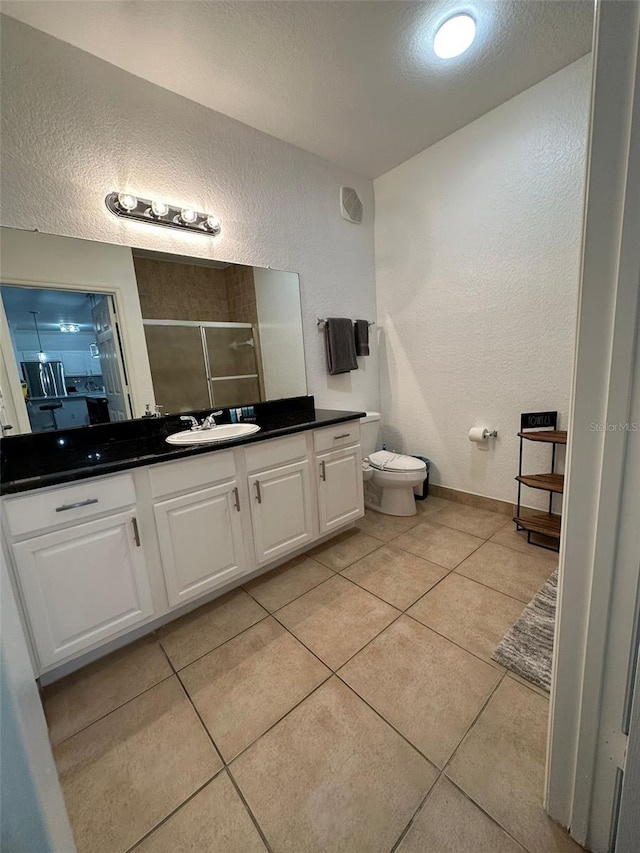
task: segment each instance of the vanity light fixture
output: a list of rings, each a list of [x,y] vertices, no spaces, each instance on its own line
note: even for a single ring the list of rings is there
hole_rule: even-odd
[[[465,52],[472,44],[476,35],[476,22],[470,14],[460,13],[450,17],[442,23],[435,34],[434,43],[434,52],[440,59],[448,59],[456,57]]]
[[[112,192],[106,196],[105,203],[109,211],[117,216],[143,222],[191,231],[215,237],[221,233],[221,218],[214,214],[203,213],[187,207],[180,207],[158,200],[150,200],[138,198],[130,193],[122,193]]]
[[[78,333],[80,330],[80,326],[75,323],[60,323],[59,326],[60,331],[64,333]]]

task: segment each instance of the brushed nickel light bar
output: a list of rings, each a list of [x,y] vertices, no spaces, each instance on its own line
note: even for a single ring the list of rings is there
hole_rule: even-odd
[[[162,201],[139,198],[130,193],[119,192],[110,192],[104,200],[108,210],[116,216],[142,222],[194,232],[214,237],[219,235],[221,231],[221,220],[217,215],[198,212],[191,208],[172,205]]]

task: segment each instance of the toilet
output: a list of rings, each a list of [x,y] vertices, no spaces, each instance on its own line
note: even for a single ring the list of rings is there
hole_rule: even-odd
[[[379,412],[368,412],[360,419],[361,429],[361,442],[363,457],[363,470],[365,506],[381,513],[398,516],[409,516],[417,514],[413,488],[420,486],[426,477],[426,466],[424,462],[414,457],[384,450],[377,450],[378,444],[381,418]]]

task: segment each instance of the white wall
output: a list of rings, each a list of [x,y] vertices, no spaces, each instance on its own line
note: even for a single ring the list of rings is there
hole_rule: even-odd
[[[8,18],[2,17],[2,141],[0,222],[4,225],[145,248],[296,271],[300,273],[308,386],[319,405],[349,409],[376,407],[378,400],[378,371],[375,351],[359,371],[333,377],[327,376],[322,337],[316,326],[316,316],[376,317],[373,245],[373,191],[371,181],[133,76],[64,43]],[[220,214],[223,221],[223,234],[215,240],[121,221],[107,212],[103,197],[117,187],[144,197],[159,197]],[[363,225],[352,225],[339,217],[339,189],[342,183],[356,188],[365,205]]]
[[[381,346],[381,401],[388,447],[423,454],[434,460],[433,483],[504,500],[514,500],[518,457],[519,414],[526,411],[559,410],[562,428],[567,426],[576,322],[591,63],[591,57],[584,57],[376,180],[376,270]],[[484,452],[468,442],[467,435],[470,426],[487,426],[499,430],[499,438]],[[549,448],[530,445],[526,447],[530,474],[548,467]]]
[[[300,327],[300,305],[298,277],[292,273],[254,267],[254,277],[264,377],[266,400],[305,394],[305,375],[303,338]]]

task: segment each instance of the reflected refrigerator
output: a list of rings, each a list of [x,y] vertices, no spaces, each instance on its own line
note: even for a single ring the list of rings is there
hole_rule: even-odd
[[[42,362],[38,361],[23,361],[21,365],[23,377],[27,385],[28,395],[32,398],[63,397],[67,396],[63,362],[59,361]]]

